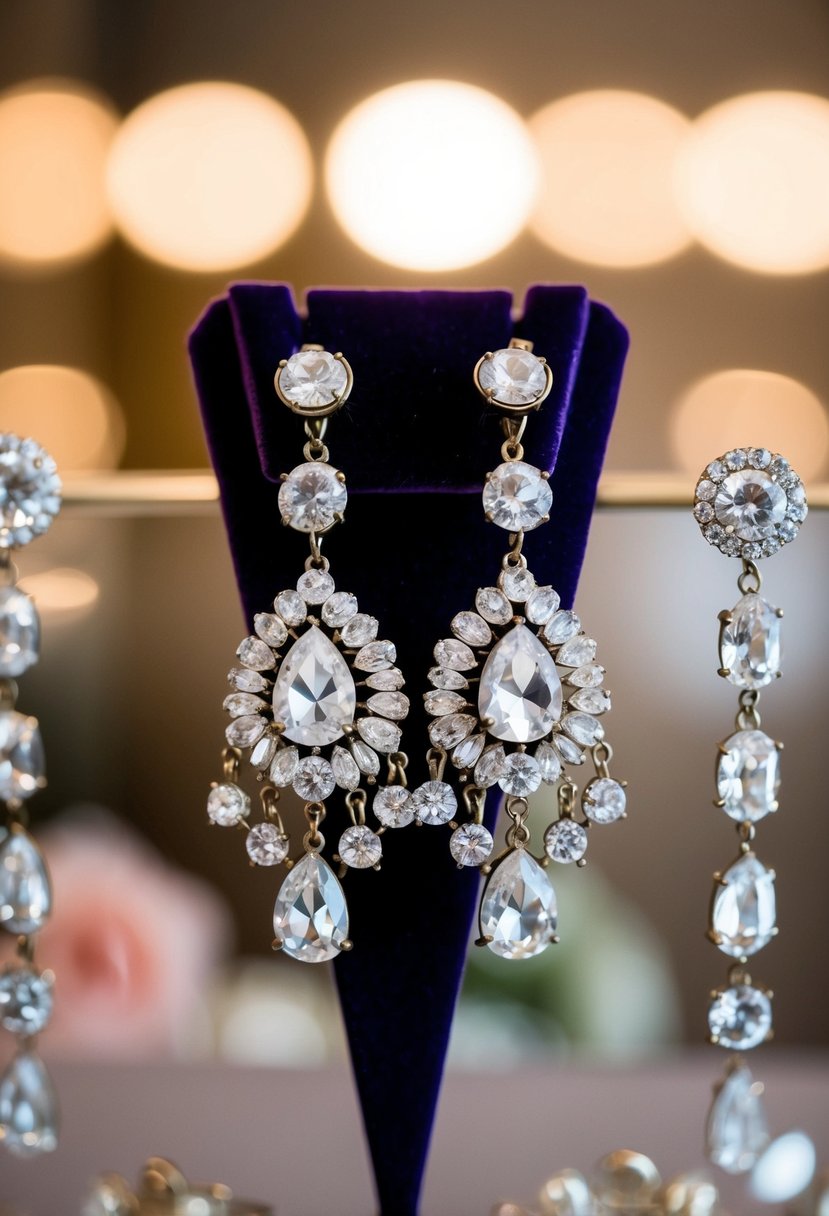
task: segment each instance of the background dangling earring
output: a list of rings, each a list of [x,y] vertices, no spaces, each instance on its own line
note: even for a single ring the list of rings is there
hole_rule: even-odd
[[[504,436],[501,464],[485,478],[483,505],[487,520],[511,534],[497,584],[477,590],[474,611],[460,611],[450,623],[453,636],[437,642],[425,706],[430,716],[429,780],[412,793],[408,806],[419,824],[449,824],[453,829],[448,848],[459,867],[478,866],[487,877],[479,911],[480,945],[507,959],[531,958],[556,940],[557,912],[555,891],[545,871],[551,861],[583,865],[590,825],[608,823],[625,816],[625,786],[608,775],[611,752],[599,717],[610,708],[610,694],[602,688],[605,670],[595,662],[597,643],[583,632],[577,614],[560,606],[560,597],[551,585],[538,585],[523,553],[524,534],[548,522],[552,496],[547,473],[525,462],[521,441],[529,414],[539,408],[552,388],[552,375],[545,361],[532,353],[532,344],[515,338],[509,348],[486,354],[474,368],[474,383],[489,405],[501,411]],[[544,833],[544,855],[538,858],[529,851],[528,798],[544,783],[557,788],[558,815]],[[497,784],[506,796],[505,809],[510,821],[505,850],[493,861],[493,837],[482,821],[486,791]],[[564,769],[583,765],[589,757],[596,772],[581,793],[582,819],[577,818],[579,791]],[[467,822],[457,822],[458,800],[445,776],[448,762],[458,771]]]
[[[38,661],[40,653],[40,622],[34,602],[16,585],[17,573],[10,554],[47,531],[61,506],[61,483],[54,460],[34,440],[3,433],[0,437],[0,798],[0,928],[17,937],[17,958],[0,972],[0,1025],[18,1038],[18,1051],[0,1078],[0,1143],[18,1156],[34,1156],[57,1148],[58,1105],[51,1080],[35,1049],[36,1036],[47,1027],[53,1008],[53,973],[35,965],[35,942],[52,911],[52,889],[44,858],[27,828],[26,801],[45,785],[43,749],[37,719],[16,711],[17,679]]]
[[[278,501],[283,524],[309,537],[311,551],[295,589],[280,590],[270,610],[254,617],[254,635],[243,639],[228,678],[233,690],[223,703],[231,717],[222,758],[224,779],[212,787],[206,807],[212,823],[245,829],[248,858],[255,867],[285,864],[289,871],[277,894],[274,912],[275,948],[303,962],[324,962],[351,948],[348,907],[340,881],[321,854],[325,841],[320,829],[327,815],[327,802],[337,789],[343,791],[348,820],[338,842],[339,879],[350,869],[380,868],[383,822],[375,829],[366,823],[367,795],[361,784],[375,784],[384,756],[388,764],[388,784],[375,801],[404,795],[406,756],[399,751],[402,721],[410,709],[392,641],[378,640],[378,620],[359,611],[355,595],[338,590],[321,551],[322,537],[342,520],[348,499],[344,474],[329,464],[329,451],[323,440],[329,418],[349,397],[354,378],[344,357],[310,345],[279,364],[274,383],[279,400],[305,421],[305,461],[283,476]],[[303,802],[306,825],[301,859],[289,860],[290,841],[278,808],[280,789],[291,787]],[[238,783],[243,749],[261,784],[262,821],[249,826],[251,799]]]
[[[761,577],[756,562],[794,540],[808,511],[803,483],[784,458],[760,447],[733,450],[708,465],[696,486],[694,514],[707,541],[728,556],[738,557],[743,564],[737,582],[741,597],[733,608],[720,613],[719,674],[740,690],[735,729],[719,746],[716,774],[718,796],[715,802],[737,825],[740,854],[723,873],[716,873],[710,913],[709,939],[732,960],[726,986],[712,992],[708,1012],[710,1042],[734,1052],[716,1092],[707,1122],[706,1145],[710,1160],[732,1174],[749,1171],[770,1139],[762,1101],[763,1086],[754,1080],[741,1055],[772,1037],[772,993],[751,978],[747,962],[777,934],[774,872],[758,859],[753,848],[757,822],[778,808],[780,744],[762,731],[759,711],[760,690],[780,676],[780,612],[760,595]]]

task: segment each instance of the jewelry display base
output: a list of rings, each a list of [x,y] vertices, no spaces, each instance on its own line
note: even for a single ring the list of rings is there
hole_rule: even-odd
[[[288,286],[241,283],[209,307],[191,335],[190,349],[209,448],[218,477],[226,526],[247,622],[270,605],[276,592],[295,585],[308,551],[307,538],[281,526],[277,502],[280,474],[300,463],[304,438],[299,421],[276,398],[272,380],[278,363],[307,341],[344,353],[354,370],[354,390],[346,407],[332,420],[326,437],[333,464],[346,474],[349,494],[345,523],[324,540],[337,586],[353,592],[395,645],[414,705],[404,735],[412,787],[425,779],[426,722],[419,701],[435,642],[446,635],[453,614],[473,602],[475,589],[495,582],[508,534],[485,522],[480,495],[484,474],[500,462],[500,420],[487,414],[472,382],[472,368],[485,351],[506,347],[513,334],[530,340],[553,368],[553,393],[528,423],[525,459],[552,472],[552,525],[528,536],[524,551],[537,577],[556,586],[565,607],[573,602],[627,347],[627,334],[615,316],[577,287],[535,287],[527,294],[522,317],[514,320],[509,292],[312,291],[307,297],[307,317],[300,318]],[[354,950],[336,961],[335,970],[382,1216],[412,1216],[416,1212],[452,1021],[478,898],[479,875],[457,871],[442,833],[407,831],[385,837],[383,871],[350,873],[347,886]],[[328,1162],[327,1137],[344,1116],[333,1102],[321,1126],[309,1122],[301,1103],[273,1125],[297,1121],[317,1146],[316,1163]],[[234,657],[215,655],[218,697],[223,669]],[[493,827],[498,803],[491,797],[485,819]],[[490,1133],[511,1115],[503,1108]]]

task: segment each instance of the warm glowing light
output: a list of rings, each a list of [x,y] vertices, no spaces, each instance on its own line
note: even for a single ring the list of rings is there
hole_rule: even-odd
[[[284,107],[260,91],[233,83],[201,82],[175,88],[150,98],[127,117],[115,139],[109,165],[109,189],[118,226],[126,238],[147,256],[172,266],[195,271],[213,271],[240,266],[261,259],[285,242],[301,222],[310,201],[313,171],[309,147],[300,125]]]
[[[672,423],[673,445],[680,463],[689,473],[696,474],[718,453],[747,444],[764,446],[785,455],[802,478],[808,481],[823,472],[829,450],[829,421],[821,402],[811,390],[795,379],[772,372],[748,369],[733,369],[716,372],[696,382],[678,402]]]
[[[676,204],[674,192],[675,159],[690,126],[684,115],[653,96],[621,90],[599,90],[571,95],[541,108],[530,120],[530,129],[536,141],[542,165],[542,185],[531,225],[540,240],[569,257],[589,263],[622,268],[657,264],[680,253],[690,244],[690,234]]]
[[[74,83],[42,82],[11,91],[0,97],[0,259],[29,266],[73,261],[94,251],[103,244],[111,233],[111,217],[105,189],[105,161],[118,120],[106,100]]]
[[[108,469],[118,466],[125,442],[125,426],[120,405],[106,387],[86,372],[70,367],[47,365],[29,365],[12,368],[0,374],[0,430],[35,437],[55,459],[61,472]]]
[[[829,267],[829,100],[795,92],[769,92],[739,96],[715,106],[697,120],[678,163],[678,200],[697,239],[724,259],[751,270],[781,274],[805,273]]]
[[[533,203],[537,184],[537,159],[524,122],[504,101],[477,87],[452,81],[424,80],[405,83],[372,95],[348,113],[333,135],[326,157],[326,183],[332,208],[346,232],[360,247],[381,260],[406,269],[436,271],[466,267],[482,261],[503,249],[523,228]]]
[[[21,581],[21,586],[26,593],[32,597],[41,613],[55,613],[76,612],[92,607],[98,599],[100,590],[97,581],[82,570],[67,567],[51,569],[29,575]]]
[[[751,1177],[751,1190],[756,1199],[769,1204],[786,1203],[802,1193],[811,1182],[816,1169],[816,1151],[813,1141],[804,1132],[795,1130],[778,1137],[769,1145],[753,1169]]]

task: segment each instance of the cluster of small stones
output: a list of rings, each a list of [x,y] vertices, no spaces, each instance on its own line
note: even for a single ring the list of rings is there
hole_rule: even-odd
[[[808,511],[803,484],[786,459],[763,448],[741,448],[729,451],[709,464],[698,481],[695,492],[694,515],[707,541],[729,556],[741,557],[754,561],[769,556],[795,539]]]

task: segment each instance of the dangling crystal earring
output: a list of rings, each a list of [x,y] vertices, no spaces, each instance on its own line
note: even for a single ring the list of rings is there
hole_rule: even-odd
[[[343,356],[309,345],[279,364],[274,383],[279,400],[305,421],[305,461],[283,476],[278,501],[283,524],[309,536],[311,552],[295,588],[278,592],[272,610],[254,616],[254,636],[246,637],[237,649],[238,664],[229,671],[230,694],[223,703],[232,720],[226,730],[222,781],[213,785],[206,806],[211,822],[245,829],[248,858],[255,866],[273,866],[284,862],[289,871],[277,894],[274,912],[275,948],[303,962],[324,962],[351,948],[348,907],[339,879],[321,853],[325,842],[320,828],[327,815],[326,803],[338,788],[343,791],[349,825],[341,833],[335,858],[341,879],[349,869],[380,868],[383,822],[375,829],[366,823],[367,795],[361,784],[375,784],[385,756],[388,770],[387,784],[374,801],[405,797],[407,757],[400,751],[401,722],[410,709],[392,641],[378,640],[378,620],[360,611],[355,595],[338,589],[320,550],[322,537],[342,519],[348,496],[343,473],[331,466],[324,436],[328,420],[347,400],[353,384],[352,370]],[[288,859],[290,842],[277,806],[281,789],[290,787],[303,800],[306,825],[301,859]],[[249,762],[258,775],[263,820],[250,826],[251,799],[238,783],[243,750],[249,750]]]
[[[545,871],[551,861],[583,865],[590,825],[611,823],[625,815],[625,786],[608,775],[611,755],[599,717],[610,708],[610,694],[602,688],[605,670],[595,662],[597,643],[583,632],[577,614],[560,606],[560,597],[551,585],[538,585],[522,552],[525,534],[548,522],[552,496],[547,473],[525,462],[521,441],[529,414],[539,408],[552,388],[552,374],[544,360],[532,354],[532,344],[515,338],[509,348],[486,354],[474,368],[474,383],[487,402],[503,414],[502,464],[486,477],[482,501],[487,520],[511,534],[496,586],[484,586],[476,592],[475,611],[461,611],[451,620],[452,637],[437,642],[424,705],[430,715],[429,780],[412,793],[407,808],[420,825],[450,824],[449,849],[458,866],[477,866],[487,878],[479,910],[480,945],[509,960],[534,957],[557,939],[556,895]],[[529,852],[528,798],[544,784],[557,787],[558,817],[545,829],[543,858]],[[497,784],[506,796],[506,849],[493,861],[494,839],[482,821],[486,790]],[[577,818],[578,788],[563,770],[583,765],[589,756],[596,772],[581,794],[582,819]],[[459,775],[467,821],[458,824],[458,798],[444,774],[449,759]]]
[[[0,823],[0,928],[17,937],[16,959],[0,972],[0,1024],[18,1038],[18,1051],[0,1079],[0,1143],[16,1155],[31,1157],[57,1147],[57,1100],[47,1070],[35,1051],[35,1038],[48,1025],[53,1007],[53,974],[35,965],[36,934],[45,926],[52,909],[52,889],[44,858],[27,829],[26,800],[45,785],[43,750],[37,719],[16,711],[17,679],[38,661],[40,649],[40,622],[34,602],[16,585],[17,573],[10,553],[46,532],[61,507],[61,484],[54,461],[34,440],[0,433],[0,799],[3,808]]]
[[[743,564],[737,582],[741,597],[732,610],[720,612],[719,674],[740,690],[735,731],[720,743],[716,769],[717,805],[736,823],[740,844],[739,857],[722,873],[716,873],[708,930],[711,941],[732,960],[726,986],[712,992],[708,1012],[710,1042],[734,1052],[707,1118],[707,1149],[710,1160],[731,1174],[750,1170],[770,1138],[762,1102],[763,1085],[756,1083],[740,1055],[772,1037],[772,993],[750,977],[747,961],[777,934],[774,874],[752,851],[757,823],[778,807],[780,745],[762,731],[758,707],[761,689],[780,676],[780,612],[760,595],[761,577],[756,562],[794,540],[808,511],[803,483],[784,458],[762,448],[733,449],[707,466],[696,487],[694,513],[706,540],[728,556],[739,558]]]

